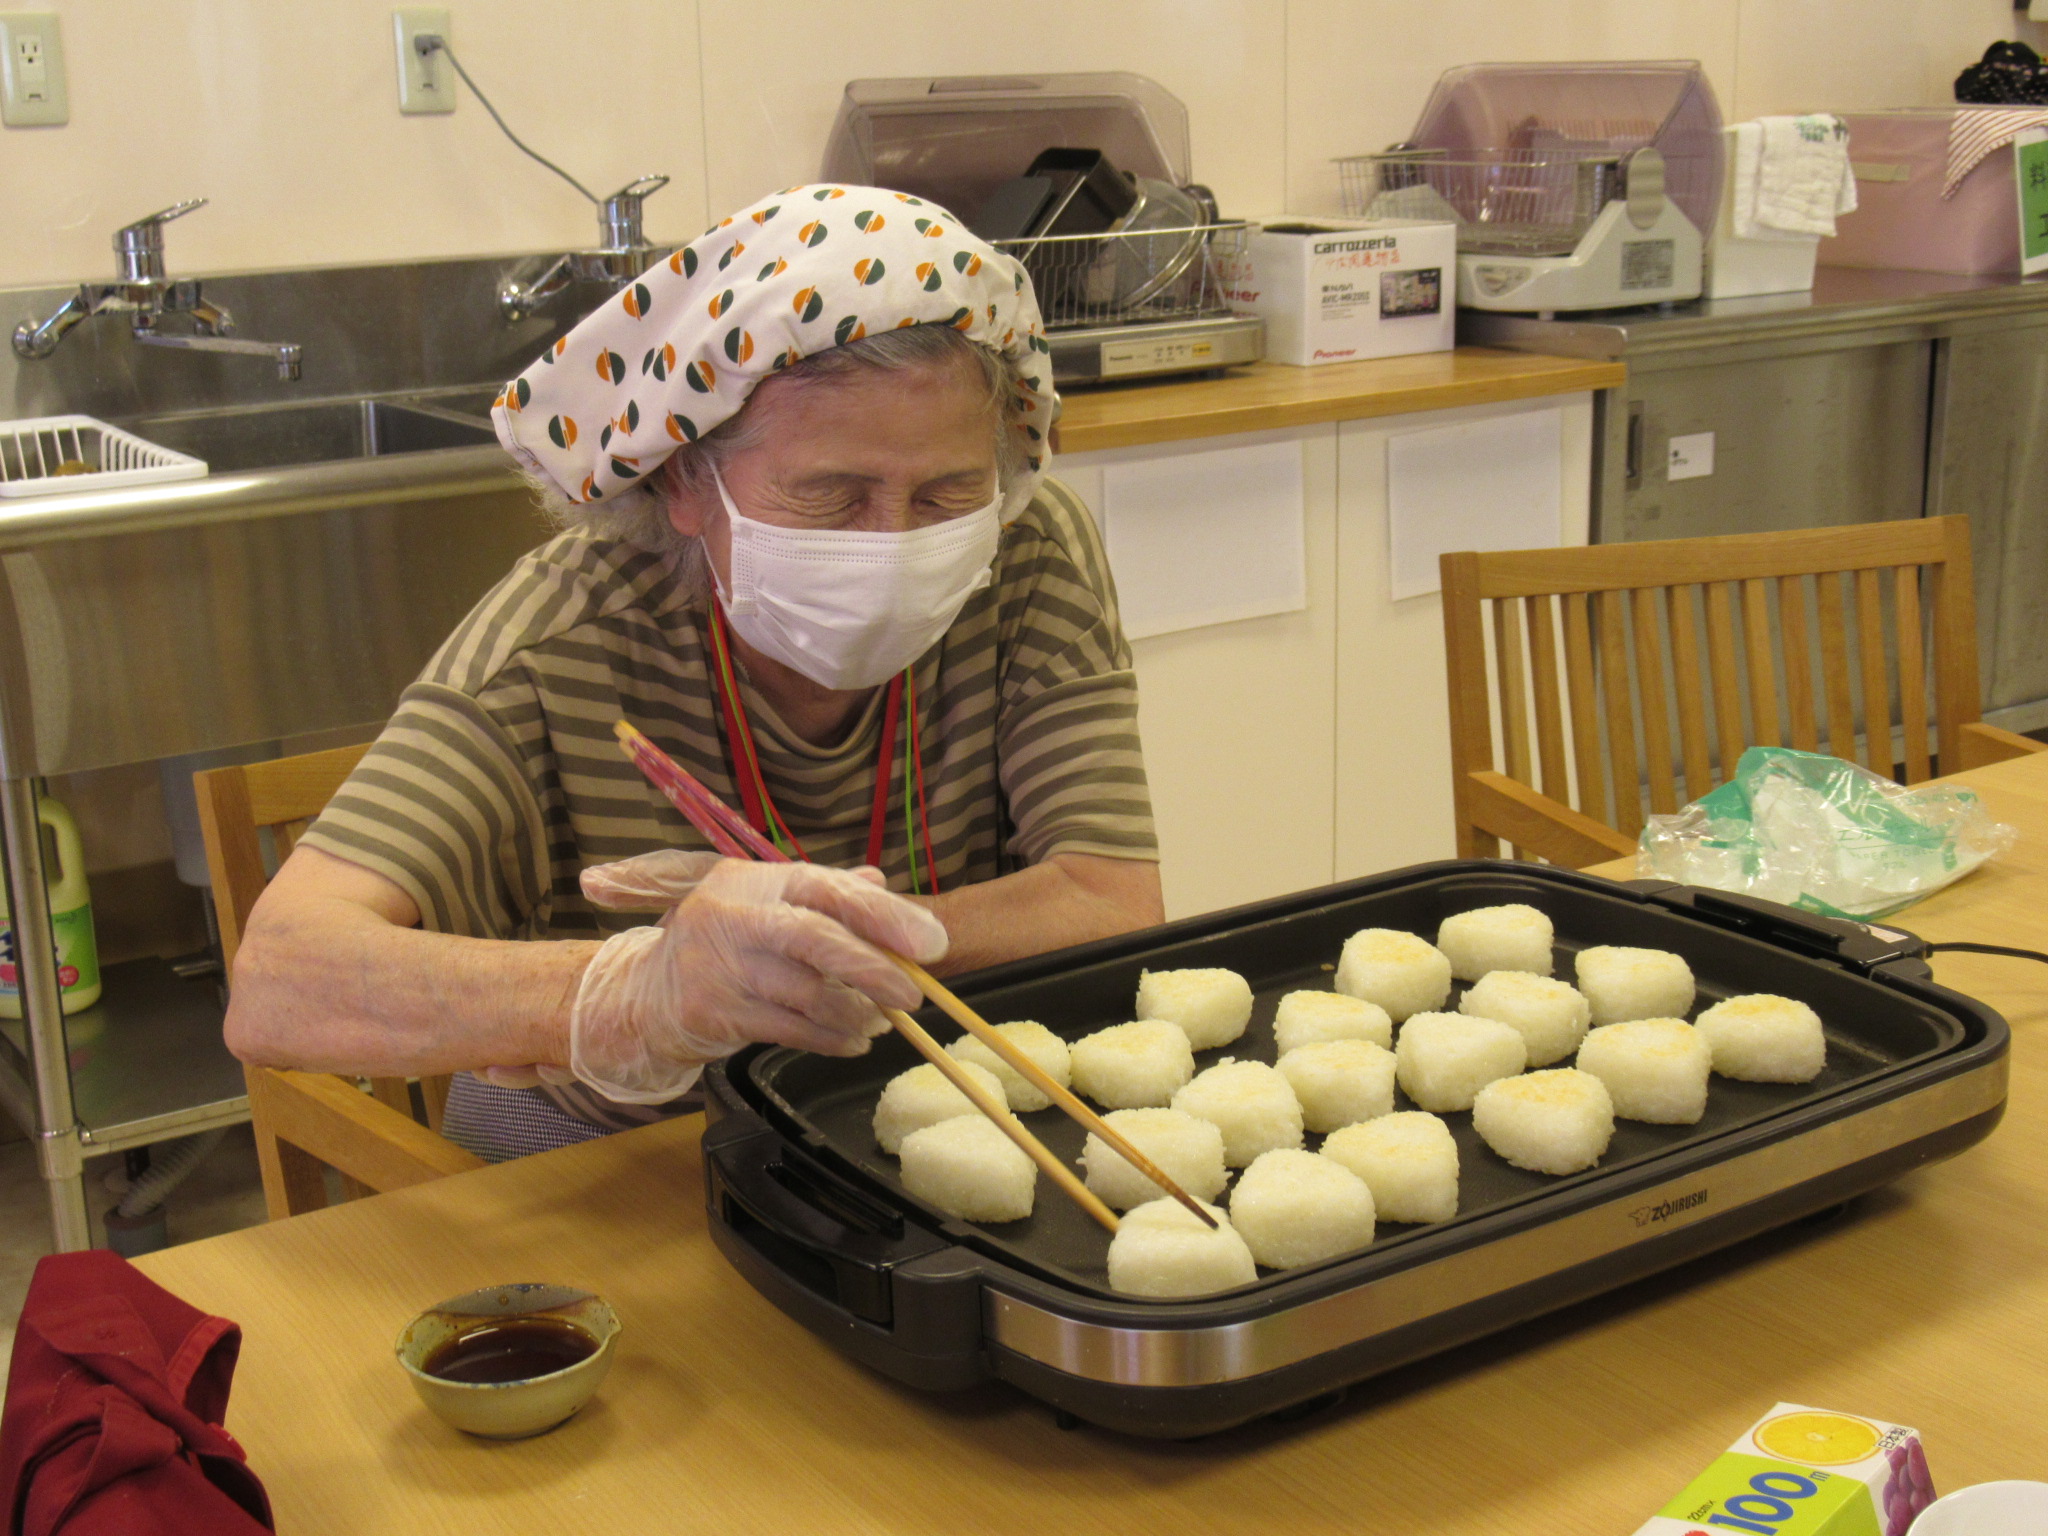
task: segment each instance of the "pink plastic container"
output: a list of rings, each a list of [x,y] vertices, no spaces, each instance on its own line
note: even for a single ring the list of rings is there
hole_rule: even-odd
[[[1951,199],[1942,198],[1952,120],[1960,113],[1986,109],[1946,107],[1843,114],[1850,132],[1849,151],[1857,182],[1858,210],[1838,220],[1838,236],[1821,242],[1817,259],[1821,266],[1896,268],[1974,275],[2018,272],[2020,265],[2014,156],[2010,146],[1993,151],[1970,172]]]

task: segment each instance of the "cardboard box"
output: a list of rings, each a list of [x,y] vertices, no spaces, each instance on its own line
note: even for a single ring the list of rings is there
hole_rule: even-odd
[[[1780,1402],[1652,1519],[1638,1529],[1636,1536],[1724,1536],[1733,1531],[1763,1536],[1902,1536],[1916,1515],[1934,1500],[1934,1490],[1917,1431],[1868,1418]]]
[[[1451,349],[1455,339],[1456,226],[1448,222],[1282,218],[1270,221],[1250,234],[1246,254],[1225,264],[1225,293],[1233,311],[1261,316],[1266,322],[1266,359],[1276,362],[1309,365]]]

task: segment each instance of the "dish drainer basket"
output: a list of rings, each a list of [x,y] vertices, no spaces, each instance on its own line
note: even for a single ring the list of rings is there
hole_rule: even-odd
[[[86,415],[65,415],[0,423],[0,499],[119,488],[206,476],[209,470],[206,461],[153,444],[135,435]]]
[[[1620,156],[1513,150],[1497,154],[1456,154],[1440,150],[1406,150],[1344,157],[1338,160],[1346,214],[1353,217],[1446,220],[1457,224],[1460,252],[1526,256],[1569,255],[1607,202],[1622,193],[1624,181]]]
[[[1251,226],[1246,220],[1110,233],[1035,237],[994,241],[995,248],[1020,260],[1031,277],[1045,324],[1051,330],[1189,319],[1229,313],[1223,276],[1226,264],[1246,254]]]

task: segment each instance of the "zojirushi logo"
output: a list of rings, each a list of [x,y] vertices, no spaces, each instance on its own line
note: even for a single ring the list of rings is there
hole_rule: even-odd
[[[1667,1221],[1679,1214],[1705,1205],[1709,1198],[1709,1192],[1705,1187],[1690,1193],[1667,1200],[1658,1204],[1639,1207],[1629,1213],[1639,1228]]]

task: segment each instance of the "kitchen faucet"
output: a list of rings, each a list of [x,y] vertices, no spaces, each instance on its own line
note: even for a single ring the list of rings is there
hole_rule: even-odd
[[[499,292],[501,312],[509,323],[523,320],[574,282],[600,283],[615,291],[624,287],[673,248],[648,244],[643,233],[643,200],[669,183],[668,176],[656,174],[640,177],[602,201],[598,207],[599,248],[557,256],[531,279],[507,278]]]
[[[118,276],[112,283],[85,283],[56,311],[40,322],[22,321],[13,334],[14,351],[24,359],[39,360],[52,356],[68,330],[91,316],[105,312],[128,313],[135,342],[145,345],[270,357],[281,379],[297,380],[301,375],[301,347],[297,344],[230,339],[235,323],[226,309],[203,298],[198,280],[170,280],[165,274],[162,225],[206,205],[206,198],[183,201],[117,230],[113,240]],[[166,333],[156,327],[161,316],[182,313],[192,316],[192,333]]]

